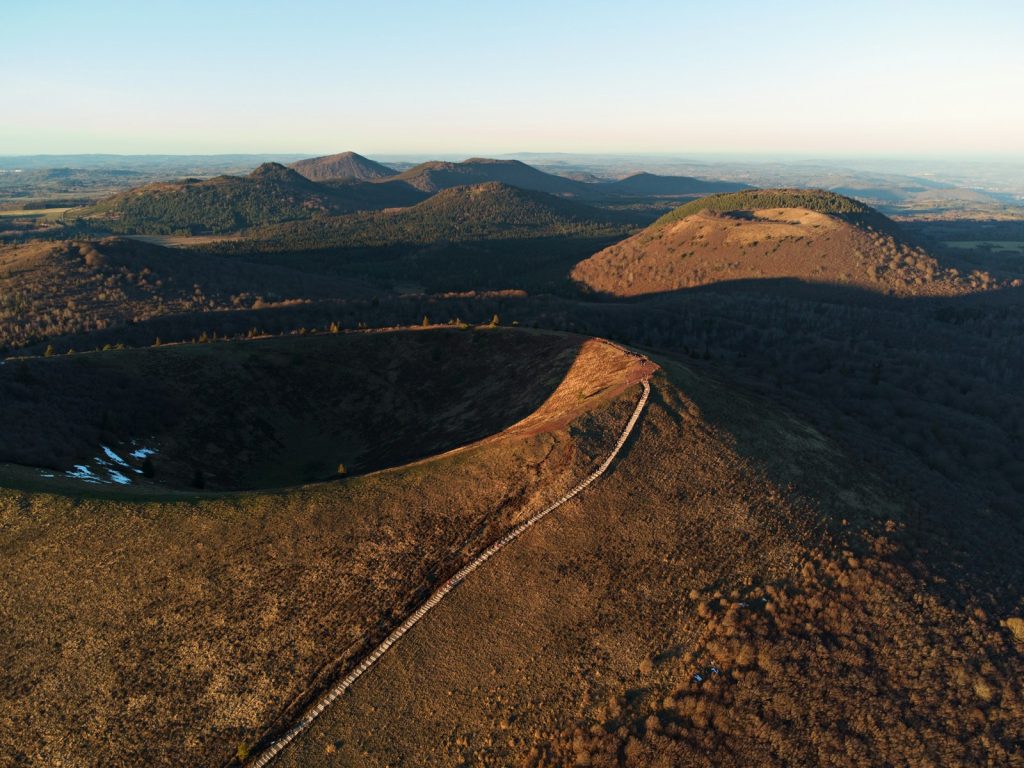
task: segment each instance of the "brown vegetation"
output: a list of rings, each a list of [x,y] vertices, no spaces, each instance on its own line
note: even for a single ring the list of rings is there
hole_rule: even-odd
[[[339,276],[316,277],[280,267],[255,265],[124,239],[109,238],[96,241],[40,241],[0,248],[0,352],[61,335],[99,331],[163,316],[187,313],[247,309],[294,300],[308,301],[329,296],[367,297],[368,288],[354,280]]]
[[[579,502],[532,532],[433,613],[281,757],[282,767],[428,765],[608,766],[741,765],[1013,764],[1021,758],[1021,661],[998,617],[952,605],[909,571],[896,532],[906,507],[813,430],[672,365],[668,379],[660,376],[640,432],[615,470]]]
[[[578,263],[572,273],[573,279],[592,290],[619,296],[633,296],[671,291],[736,280],[793,278],[808,282],[844,285],[890,295],[955,295],[988,287],[992,280],[986,272],[960,273],[957,269],[943,265],[927,252],[902,240],[895,230],[883,224],[850,221],[837,215],[800,208],[776,208],[748,211],[698,212],[673,221],[659,223]]]
[[[805,190],[742,192],[684,206],[652,229],[579,265],[602,295],[580,296],[562,284],[595,228],[574,202],[489,184],[452,190],[409,210],[273,226],[279,241],[219,246],[228,258],[112,240],[29,245],[0,252],[0,341],[42,356],[0,363],[0,446],[18,461],[59,467],[160,434],[159,449],[129,489],[90,486],[24,465],[0,466],[0,599],[0,755],[23,764],[223,765],[289,725],[311,695],[344,671],[460,563],[590,468],[633,407],[637,366],[613,348],[574,337],[508,335],[503,326],[521,324],[611,337],[663,352],[650,406],[609,474],[491,561],[420,624],[284,755],[290,765],[733,765],[1024,764],[1021,752],[1024,548],[1024,357],[1019,264],[978,251],[969,258],[912,245],[890,221],[853,199]],[[153,344],[158,339],[211,343],[62,357],[71,348]],[[425,332],[347,336],[347,329],[423,323]],[[268,493],[227,493],[224,489],[285,486],[315,478],[332,481]],[[478,440],[467,447],[394,470],[361,473]],[[451,184],[487,167],[475,161],[435,179]],[[215,340],[266,332],[292,335],[236,345]],[[254,258],[292,267],[253,267]]]
[[[14,765],[218,765],[247,750],[272,724],[287,725],[306,699],[397,624],[423,594],[525,516],[572,486],[601,459],[622,428],[616,397],[633,377],[633,360],[605,344],[555,338],[576,353],[536,416],[517,429],[459,452],[396,469],[286,492],[184,498],[168,502],[0,491],[0,667],[0,752]],[[509,358],[497,351],[488,357],[494,377],[509,377],[501,362],[516,363],[522,350],[509,348]],[[518,337],[543,345],[545,337],[490,329],[479,333],[482,340]],[[508,412],[521,392],[493,397]],[[629,408],[634,399],[632,391],[620,399]]]

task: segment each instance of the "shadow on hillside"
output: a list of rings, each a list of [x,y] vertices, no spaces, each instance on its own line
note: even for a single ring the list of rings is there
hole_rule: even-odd
[[[550,297],[534,300],[519,292],[506,292],[491,294],[468,291],[463,294],[432,296],[421,294],[352,300],[284,301],[277,305],[248,309],[181,312],[85,332],[56,335],[22,347],[7,349],[0,345],[0,359],[6,355],[42,355],[51,344],[58,355],[71,350],[79,352],[101,349],[106,346],[147,347],[160,343],[187,342],[203,339],[218,340],[324,331],[335,322],[342,331],[420,326],[425,317],[433,324],[478,324],[490,322],[497,313],[502,324],[511,324],[511,320],[525,320],[529,315],[528,306],[548,306],[559,301]]]
[[[734,435],[739,452],[760,459],[783,488],[791,484],[812,499],[852,491],[863,480],[881,489],[877,509],[864,511],[874,530],[890,529],[901,550],[895,556],[935,578],[935,588],[964,600],[976,599],[1008,610],[1019,602],[1019,587],[1024,575],[1024,397],[1020,388],[1024,367],[1020,338],[1024,330],[1024,288],[1012,288],[957,297],[898,298],[842,286],[809,285],[790,280],[747,280],[629,300],[635,338],[682,359],[783,406],[843,450],[844,471],[827,462],[792,462],[791,448],[765,432],[763,420],[697,380],[685,391],[711,420]],[[886,501],[898,501],[901,511],[886,510]]]
[[[536,411],[560,385],[578,359],[584,338],[550,334],[488,330],[438,330],[280,338],[243,342],[175,346],[64,357],[12,360],[0,368],[0,462],[65,471],[82,464],[104,483],[115,482],[111,468],[132,479],[144,460],[129,460],[129,452],[141,446],[154,449],[155,480],[162,487],[234,490],[284,487],[392,467],[445,452],[499,433]],[[118,451],[124,466],[113,466],[102,445]]]
[[[974,218],[975,219],[931,220],[913,220],[901,222],[905,229],[917,232],[928,237],[932,242],[963,241],[1024,241],[1024,220],[1001,220]]]
[[[808,281],[797,278],[748,278],[720,282],[668,291],[654,292],[636,296],[623,296],[584,288],[576,283],[583,295],[590,301],[606,303],[623,303],[670,302],[702,295],[752,295],[830,304],[845,304],[887,309],[928,309],[936,307],[981,305],[990,306],[1018,306],[1024,303],[1024,294],[1019,287],[1009,286],[951,296],[903,296],[887,291],[876,291],[862,286]]]
[[[362,278],[375,281],[383,286],[410,284],[421,286],[426,292],[519,289],[533,293],[540,292],[573,295],[576,291],[567,275],[572,267],[581,260],[621,239],[622,232],[602,236],[573,235],[520,238],[488,238],[432,243],[403,242],[377,246],[332,246],[239,253],[236,258],[253,264],[271,264],[316,274]]]

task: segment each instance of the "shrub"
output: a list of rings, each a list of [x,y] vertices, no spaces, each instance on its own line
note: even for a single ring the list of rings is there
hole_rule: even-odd
[[[853,199],[829,191],[809,189],[760,189],[731,193],[723,193],[701,198],[679,207],[657,220],[653,226],[663,226],[706,210],[721,213],[769,208],[802,208],[828,214],[869,215],[875,212],[870,207]]]
[[[1014,637],[1019,642],[1024,643],[1024,618],[1016,617],[1010,617],[1005,620],[1006,627],[1010,630]]]

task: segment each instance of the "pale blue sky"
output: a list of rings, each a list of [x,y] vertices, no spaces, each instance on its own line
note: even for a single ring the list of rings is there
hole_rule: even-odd
[[[1024,0],[842,2],[786,0],[619,1],[415,2],[226,1],[7,0],[0,18],[0,155],[26,153],[332,152],[352,149],[368,154],[425,153],[496,154],[517,151],[635,152],[1023,153],[1024,144]]]

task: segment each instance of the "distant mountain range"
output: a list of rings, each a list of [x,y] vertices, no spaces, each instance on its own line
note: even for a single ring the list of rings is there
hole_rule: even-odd
[[[593,179],[570,178],[545,172],[517,160],[497,160],[481,158],[473,158],[459,163],[434,161],[416,166],[394,177],[394,181],[404,181],[419,189],[430,192],[461,185],[496,181],[524,189],[545,192],[549,194],[594,200],[612,197],[628,197],[691,196],[747,189],[746,185],[732,182],[706,181],[691,177],[663,176],[642,172],[615,182],[603,182]]]
[[[247,176],[220,176],[206,180],[191,179],[150,184],[105,198],[96,204],[75,210],[67,216],[111,232],[138,234],[197,234],[233,232],[290,221],[413,205],[443,190],[474,185],[500,183],[514,188],[599,204],[641,198],[687,197],[743,188],[741,184],[642,173],[614,182],[580,181],[544,172],[519,161],[475,158],[460,162],[431,161],[399,172],[352,152],[303,160],[286,167],[277,163],[264,163]]]
[[[459,163],[438,161],[427,162],[414,167],[394,177],[391,181],[400,181],[427,192],[434,192],[453,187],[489,182],[499,182],[524,189],[545,192],[549,194],[592,198],[602,196],[601,185],[580,182],[546,173],[516,160],[494,160],[482,158],[472,158]]]
[[[630,196],[663,196],[667,197],[680,196],[707,195],[717,193],[737,191],[750,188],[742,183],[723,181],[709,181],[687,176],[663,176],[645,172],[641,172],[604,185],[604,189],[615,194]]]

